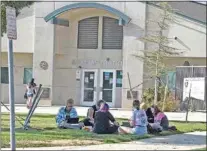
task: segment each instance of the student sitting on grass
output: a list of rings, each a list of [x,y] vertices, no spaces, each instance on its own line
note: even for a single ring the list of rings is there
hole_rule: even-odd
[[[109,111],[109,105],[106,103],[102,103],[100,109],[96,112],[94,122],[93,132],[99,134],[109,134],[118,133],[118,130],[119,126],[117,122],[115,120],[113,116]]]
[[[74,100],[72,99],[68,99],[66,105],[66,107],[62,107],[60,108],[58,113],[56,117],[56,121],[58,128],[63,128],[67,129],[65,128],[74,129],[79,129],[83,126],[81,122],[79,125],[79,120],[78,115],[76,110],[73,106]]]
[[[133,102],[133,106],[134,110],[133,108],[132,118],[130,120],[130,125],[132,128],[125,127],[121,127],[119,128],[119,132],[125,134],[135,134],[141,136],[145,135],[146,133],[147,135],[147,127],[148,123],[146,113],[144,110],[140,109],[140,101],[138,100],[134,100]]]
[[[154,123],[150,123],[150,125],[152,128],[152,129],[161,131],[164,130],[168,130],[169,128],[169,122],[167,116],[157,107],[159,106],[154,106]]]
[[[105,103],[105,101],[103,100],[99,100],[97,103],[88,109],[87,118],[85,118],[83,122],[85,126],[89,126],[93,127],[94,126],[94,122],[95,114],[100,108],[101,104]]]

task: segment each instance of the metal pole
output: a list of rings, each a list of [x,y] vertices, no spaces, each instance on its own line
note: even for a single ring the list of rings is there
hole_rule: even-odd
[[[31,107],[31,112],[29,114],[27,119],[26,120],[24,125],[24,129],[27,129],[27,125],[31,118],[40,100],[42,94],[44,90],[42,88],[40,94],[39,93],[36,101],[33,107],[32,109]]]
[[[19,121],[20,124],[23,126],[22,122],[19,120],[22,119],[24,121],[24,119],[18,116],[15,116],[16,120]],[[1,103],[10,112],[9,108],[2,102]],[[18,117],[18,118],[17,117]],[[19,119],[18,119],[19,118]]]
[[[10,146],[12,151],[16,149],[15,136],[15,108],[14,101],[15,103],[14,98],[14,82],[13,65],[13,41],[11,40],[9,40],[9,45],[8,58],[9,74],[9,94],[10,110]]]
[[[127,72],[128,79],[130,90],[130,92],[132,100],[134,100],[133,95],[131,84],[131,81],[129,76],[129,72]]]
[[[30,114],[32,110],[38,96],[40,92],[42,85],[40,84],[37,92],[36,93],[35,97],[32,99],[32,104],[31,108],[30,108],[26,118],[25,121],[26,124],[26,120],[27,121]],[[28,120],[28,122],[29,122],[29,121]],[[27,124],[28,124],[28,123],[27,122]]]
[[[192,83],[190,83],[189,95],[187,105],[186,118],[186,122],[188,122],[188,116],[189,110],[189,106],[191,98],[191,93]]]
[[[168,75],[166,75],[166,82],[165,89],[163,103],[162,110],[164,113],[166,99],[167,95],[168,87]]]

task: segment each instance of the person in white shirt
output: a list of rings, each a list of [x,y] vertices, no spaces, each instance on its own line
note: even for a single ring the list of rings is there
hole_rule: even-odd
[[[138,100],[134,100],[133,102],[133,106],[134,108],[132,113],[132,117],[129,121],[132,128],[127,128],[125,129],[124,127],[120,127],[119,130],[120,133],[128,134],[128,133],[137,135],[142,136],[148,133],[147,131],[147,127],[148,123],[146,112],[142,109],[140,109],[140,101]]]

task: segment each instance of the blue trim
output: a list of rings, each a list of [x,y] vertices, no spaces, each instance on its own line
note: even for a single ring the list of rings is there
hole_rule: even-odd
[[[67,20],[62,19],[58,18],[55,18],[51,20],[52,24],[54,24],[64,26],[69,27],[69,21]]]
[[[55,10],[49,14],[43,19],[47,22],[52,19],[53,19],[62,13],[73,9],[84,8],[93,8],[102,9],[107,11],[115,15],[124,20],[124,21],[127,25],[129,23],[131,19],[123,13],[118,10],[106,5],[101,4],[97,3],[81,2],[83,3],[78,3],[67,5],[56,10]]]

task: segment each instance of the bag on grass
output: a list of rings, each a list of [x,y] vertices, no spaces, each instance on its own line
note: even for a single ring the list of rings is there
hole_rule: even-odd
[[[156,134],[162,132],[162,129],[160,128],[155,128],[157,129],[153,128],[149,123],[147,126],[147,130],[149,134]]]
[[[169,126],[168,130],[173,131],[177,131],[177,130],[176,126]]]

